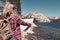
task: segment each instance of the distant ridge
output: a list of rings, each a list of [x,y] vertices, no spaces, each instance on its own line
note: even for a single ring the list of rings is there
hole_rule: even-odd
[[[33,18],[38,21],[41,22],[50,22],[50,19],[49,19],[41,13],[35,12],[29,12],[31,13],[27,13],[26,16],[25,14],[23,18]]]

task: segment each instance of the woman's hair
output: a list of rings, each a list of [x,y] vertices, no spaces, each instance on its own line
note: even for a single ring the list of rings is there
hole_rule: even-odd
[[[17,12],[16,8],[17,9],[14,5],[8,2],[7,2],[5,6],[4,5],[3,13],[3,17],[6,18],[10,17],[12,13],[12,15],[17,15],[16,10]]]

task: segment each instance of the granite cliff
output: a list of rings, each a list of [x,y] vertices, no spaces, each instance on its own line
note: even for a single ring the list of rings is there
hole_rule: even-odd
[[[50,21],[47,17],[40,13],[36,12],[31,12],[23,16],[23,18],[34,18],[35,21],[44,22],[50,22]]]

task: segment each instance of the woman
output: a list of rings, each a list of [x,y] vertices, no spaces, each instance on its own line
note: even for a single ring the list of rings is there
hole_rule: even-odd
[[[18,16],[16,11],[17,11],[16,7],[8,2],[5,6],[4,11],[3,9],[3,14],[4,18],[8,20],[10,23],[13,34],[13,36],[12,34],[13,38],[16,38],[18,40],[22,40],[21,36],[21,32],[20,25],[30,26],[26,29],[25,28],[25,32],[31,25],[31,24],[23,21],[19,16]]]

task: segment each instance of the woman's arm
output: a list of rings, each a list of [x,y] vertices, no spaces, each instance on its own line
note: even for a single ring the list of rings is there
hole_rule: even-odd
[[[28,30],[31,26],[31,23],[28,23],[22,20],[23,19],[19,19],[18,18],[17,23],[25,26],[28,26],[24,31]]]
[[[28,23],[19,18],[18,20],[17,18],[17,23],[18,23],[25,26],[31,26],[31,23]]]

